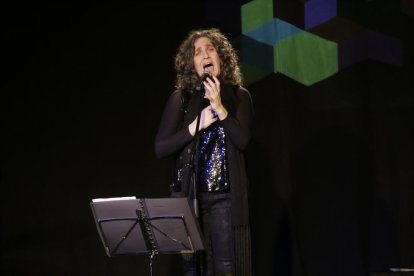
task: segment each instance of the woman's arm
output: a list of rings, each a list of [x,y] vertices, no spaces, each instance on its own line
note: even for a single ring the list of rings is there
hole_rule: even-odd
[[[241,150],[244,150],[247,146],[251,138],[251,129],[253,117],[253,107],[252,100],[250,94],[248,90],[244,88],[240,88],[236,91],[236,95],[238,102],[235,114],[231,114],[229,113],[225,119],[221,121],[223,127],[227,136],[234,145]]]
[[[183,127],[179,130],[179,126],[182,121],[183,117],[183,112],[181,109],[181,98],[182,92],[177,90],[171,94],[167,102],[161,118],[161,122],[157,133],[155,139],[154,148],[155,146],[155,153],[158,158],[162,158],[173,154],[177,152],[188,142],[193,138],[188,129],[188,127]]]

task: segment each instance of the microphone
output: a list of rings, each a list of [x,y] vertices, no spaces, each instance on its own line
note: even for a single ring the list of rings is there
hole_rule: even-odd
[[[197,92],[198,91],[203,90],[204,93],[204,87],[203,82],[206,81],[207,78],[212,78],[212,74],[208,68],[205,68],[203,73],[200,77],[200,79],[199,83],[196,87]]]
[[[205,68],[203,73],[201,77],[200,78],[200,83],[202,84],[206,79],[210,77],[211,79],[212,75],[209,69],[207,68]]]

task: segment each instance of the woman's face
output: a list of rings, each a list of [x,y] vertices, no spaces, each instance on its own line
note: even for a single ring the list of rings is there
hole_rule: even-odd
[[[217,51],[215,47],[212,43],[210,39],[206,37],[200,37],[195,41],[194,46],[194,65],[197,73],[200,77],[206,69],[211,72],[211,74],[217,77],[220,73],[220,59]]]

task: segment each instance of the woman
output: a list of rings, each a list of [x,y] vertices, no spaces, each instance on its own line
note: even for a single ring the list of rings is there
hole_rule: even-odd
[[[155,153],[160,158],[170,156],[174,157],[175,167],[173,179],[170,189],[173,197],[187,197],[198,204],[192,206],[199,220],[206,248],[201,264],[197,264],[193,255],[183,255],[185,275],[251,275],[251,269],[249,214],[248,203],[248,180],[246,175],[243,151],[250,141],[253,107],[249,91],[242,86],[242,78],[236,53],[230,42],[222,32],[215,28],[190,31],[179,47],[175,59],[176,79],[175,90],[170,96],[165,107],[158,132],[155,139]]]

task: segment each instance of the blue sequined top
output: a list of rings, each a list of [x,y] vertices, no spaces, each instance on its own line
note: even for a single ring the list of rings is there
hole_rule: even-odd
[[[201,192],[229,192],[230,188],[228,178],[227,164],[226,157],[225,134],[224,129],[218,121],[200,134],[199,163],[198,162],[199,171],[198,178],[199,188]]]

